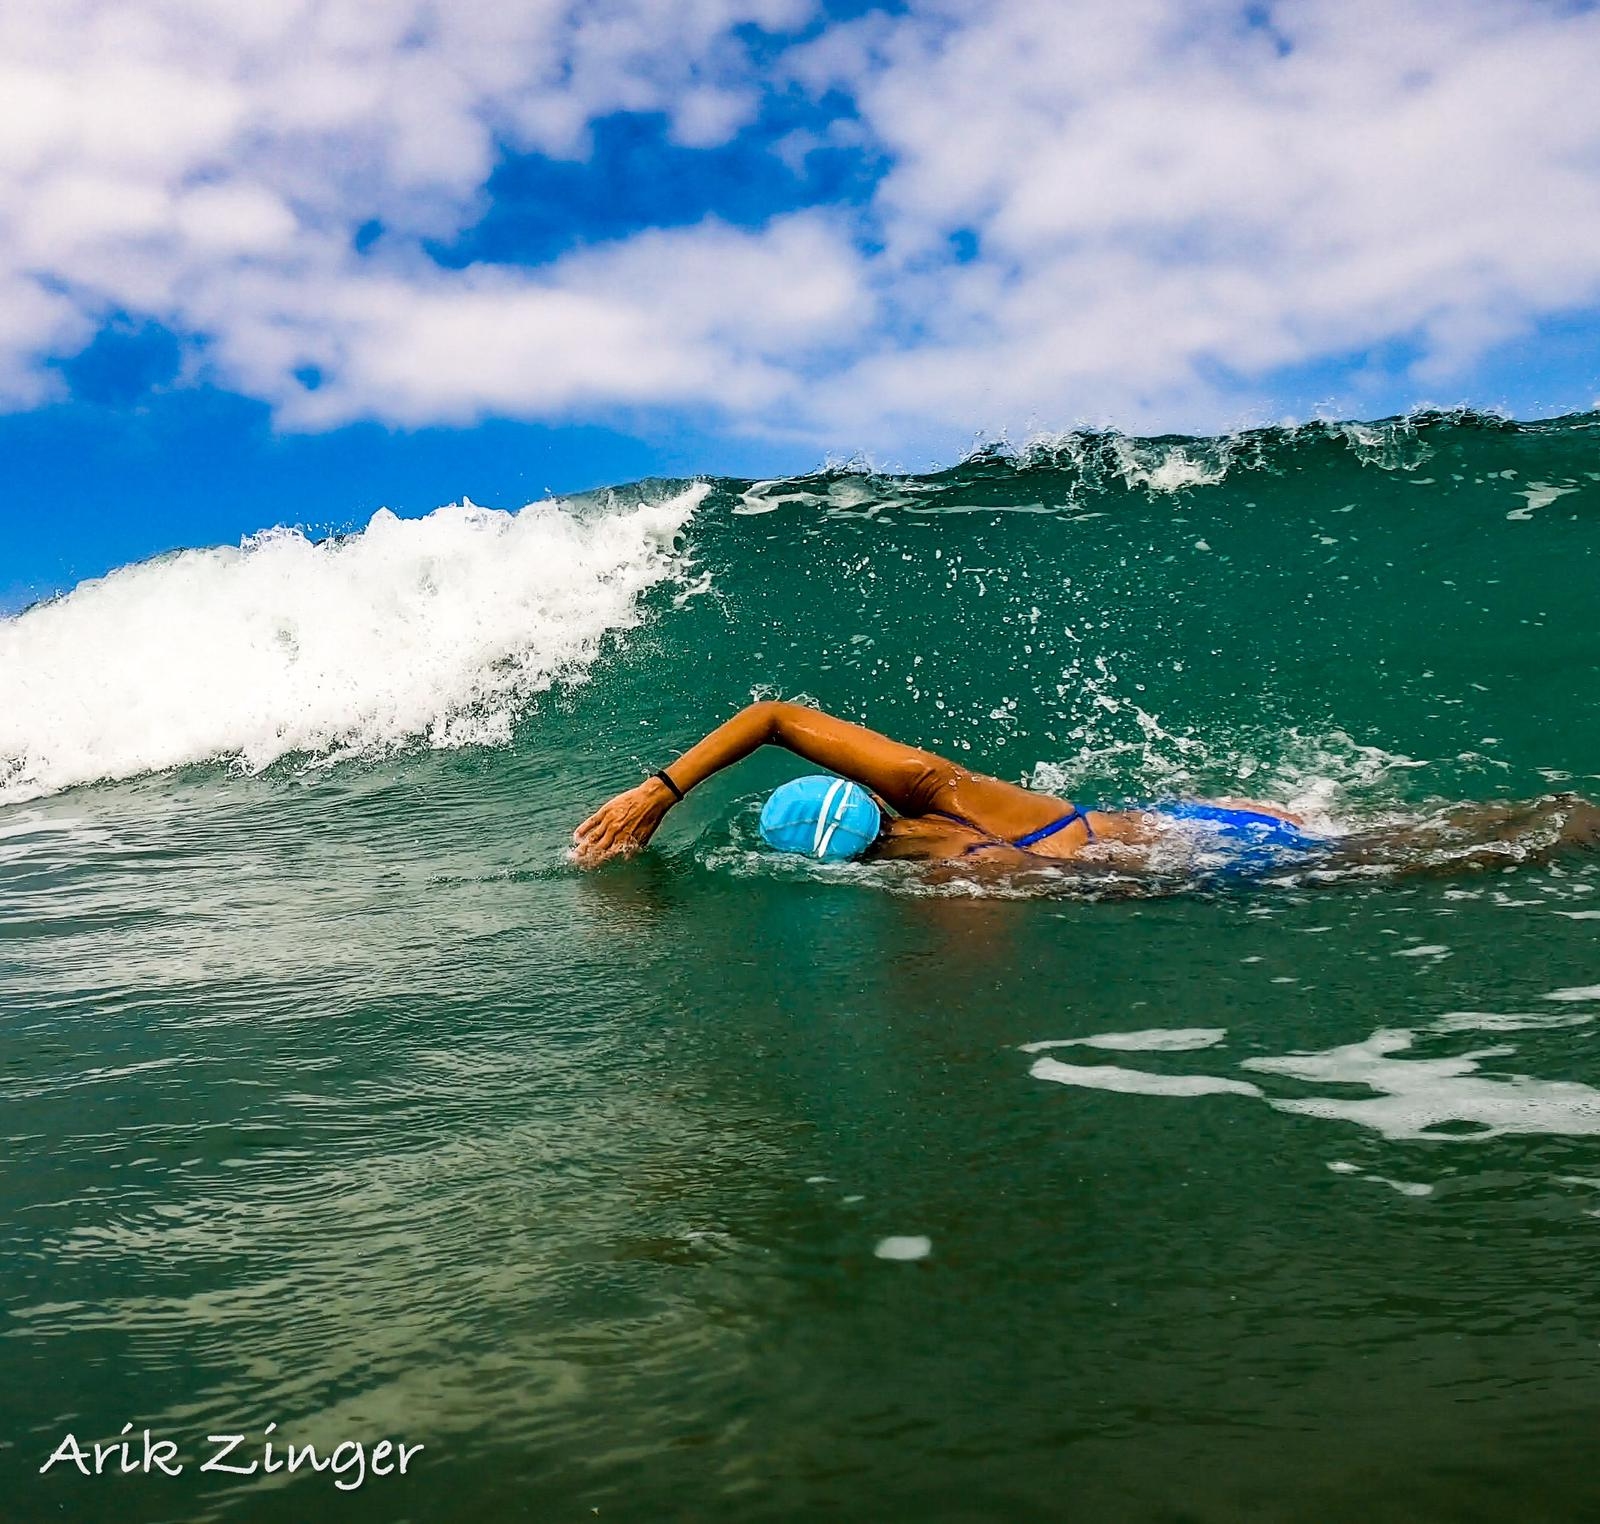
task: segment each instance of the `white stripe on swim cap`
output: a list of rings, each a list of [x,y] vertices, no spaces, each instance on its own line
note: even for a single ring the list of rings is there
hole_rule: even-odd
[[[854,784],[847,782],[837,808],[817,851],[817,855],[824,856],[839,825],[853,801]]]
[[[822,837],[822,847],[819,856],[825,853],[834,839],[834,834],[845,819],[845,812],[856,802],[855,785],[851,783],[845,783],[845,798],[838,800],[838,807],[834,814],[834,820],[827,830],[827,836]]]
[[[832,833],[828,821],[828,815],[840,790],[849,787],[844,779],[836,779],[827,793],[819,810],[813,844],[813,855],[822,856]]]

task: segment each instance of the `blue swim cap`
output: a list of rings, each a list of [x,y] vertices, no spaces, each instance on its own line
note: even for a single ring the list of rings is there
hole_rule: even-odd
[[[767,843],[779,851],[799,853],[829,861],[840,861],[858,857],[874,842],[880,830],[881,816],[877,805],[863,788],[853,782],[827,775],[813,775],[793,780],[774,791],[764,804],[760,819],[760,830]]]

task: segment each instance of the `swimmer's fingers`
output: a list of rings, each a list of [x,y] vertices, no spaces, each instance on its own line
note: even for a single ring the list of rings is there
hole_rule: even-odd
[[[593,836],[574,845],[573,859],[578,865],[585,868],[596,867],[617,856],[630,856],[636,848],[627,838],[619,839],[615,832],[608,832],[603,835]]]
[[[610,800],[580,825],[573,834],[575,860],[584,867],[596,866],[616,856],[631,857],[644,847],[656,829],[663,812],[652,803],[646,791],[636,787]]]
[[[591,831],[584,836],[574,831],[572,854],[572,858],[579,866],[588,867],[595,866],[604,860],[607,853],[607,845],[605,838]]]
[[[615,854],[618,825],[616,805],[618,801],[614,799],[602,806],[578,826],[573,833],[574,858],[582,866],[596,866]]]
[[[635,791],[631,790],[610,799],[578,826],[573,834],[574,843],[581,844],[599,841],[615,833],[619,826],[631,812],[628,808],[630,797]]]
[[[602,830],[609,805],[602,807],[577,826],[573,833],[573,843],[581,844]]]

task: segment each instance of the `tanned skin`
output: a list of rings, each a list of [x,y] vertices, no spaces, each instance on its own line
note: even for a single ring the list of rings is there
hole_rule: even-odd
[[[965,856],[976,845],[988,861],[1035,865],[1040,858],[1076,858],[1091,838],[1081,823],[1075,823],[1024,852],[1004,843],[1058,820],[1072,810],[1072,802],[966,769],[950,760],[808,707],[782,702],[753,703],[709,734],[665,769],[683,793],[765,745],[779,745],[823,769],[855,781],[872,792],[894,815],[871,852],[873,857],[936,860]],[[574,859],[585,868],[638,853],[648,842],[677,798],[659,778],[653,777],[604,803],[574,831]],[[1155,839],[1158,827],[1144,811],[1090,811],[1087,818],[1095,840],[1142,845]],[[1217,801],[1262,812],[1300,825],[1299,818],[1274,806],[1246,800]],[[940,812],[960,817],[971,826],[944,818]]]

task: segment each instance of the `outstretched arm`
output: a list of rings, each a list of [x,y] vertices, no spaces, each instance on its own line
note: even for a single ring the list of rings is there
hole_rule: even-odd
[[[761,702],[750,705],[706,736],[665,770],[684,794],[708,777],[738,761],[765,744],[779,744],[810,761],[855,780],[878,793],[893,808],[903,813],[920,813],[952,764],[872,731],[803,706],[779,702]],[[607,802],[577,828],[574,837],[577,861],[590,867],[618,855],[631,855],[644,846],[676,799],[664,783],[653,777]]]
[[[902,815],[920,815],[939,808],[961,813],[988,829],[1026,831],[1059,815],[1058,803],[1013,784],[971,773],[938,755],[899,743],[876,732],[803,706],[778,701],[752,704],[708,735],[666,769],[676,786],[685,793],[712,774],[744,758],[764,744],[779,744],[810,761],[862,784]],[[631,855],[646,844],[676,799],[661,780],[652,778],[607,802],[574,832],[575,854],[581,865],[592,866],[618,855]]]
[[[740,760],[764,744],[776,744],[821,767],[847,777],[875,791],[899,813],[914,814],[927,810],[939,783],[956,768],[939,756],[908,746],[874,731],[805,706],[780,701],[752,704],[691,748],[667,770],[684,793],[716,772]]]

